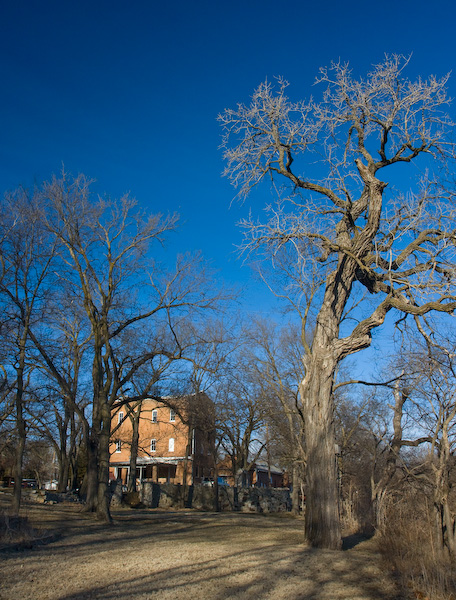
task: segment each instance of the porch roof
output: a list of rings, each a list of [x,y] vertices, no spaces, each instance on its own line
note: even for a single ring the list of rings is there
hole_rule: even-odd
[[[171,465],[176,465],[180,462],[184,461],[186,457],[138,457],[137,462],[136,461],[137,466],[156,465],[162,464]],[[127,461],[110,461],[110,466],[130,466],[129,460]],[[191,461],[190,457],[188,460]]]

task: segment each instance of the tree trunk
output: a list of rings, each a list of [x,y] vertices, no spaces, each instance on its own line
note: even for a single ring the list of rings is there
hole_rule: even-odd
[[[15,454],[15,460],[13,472],[14,476],[14,486],[10,509],[13,516],[18,516],[20,508],[22,491],[22,467],[26,441],[26,423],[23,414],[24,408],[23,404],[24,396],[24,377],[25,353],[26,333],[24,333],[20,341],[19,365],[16,370],[17,376],[16,393],[15,397],[16,413],[16,424],[18,439]]]
[[[186,447],[185,455],[183,463],[183,474],[182,491],[180,500],[180,504],[181,508],[185,508],[186,503],[188,494],[188,485],[187,481],[188,475],[188,463],[189,457],[192,453],[192,446],[194,430],[190,422],[188,426],[187,440]],[[192,458],[192,464],[194,461],[194,455]]]
[[[299,474],[299,467],[294,462],[292,469],[292,481],[293,485],[292,492],[292,510],[293,514],[298,515],[300,512],[299,495],[301,483],[301,478]]]
[[[137,409],[131,417],[130,415],[130,419],[132,423],[132,433],[130,451],[129,476],[128,480],[127,491],[131,493],[136,491],[136,475],[137,463],[139,440],[139,422],[141,411],[141,405],[139,405]]]
[[[394,400],[395,398],[393,421],[393,438],[388,450],[386,464],[379,480],[375,483],[374,477],[375,473],[372,473],[371,482],[371,501],[376,528],[384,527],[384,510],[383,506],[387,491],[389,485],[393,479],[396,472],[399,453],[403,444],[403,435],[402,426],[403,408],[408,396],[408,391],[400,389],[400,385],[397,381],[394,388]],[[375,469],[375,460],[374,462],[374,471]]]
[[[81,482],[79,480],[79,475],[78,471],[80,459],[80,450],[71,455],[70,461],[69,482],[69,490],[74,491],[79,490]]]
[[[68,472],[68,486],[71,491],[73,491],[77,488],[78,484],[78,466],[80,450],[80,446],[77,442],[78,438],[78,430],[76,426],[74,414],[73,414],[71,419],[70,434],[70,448],[68,452],[69,471]]]
[[[97,506],[98,486],[98,440],[96,435],[91,430],[86,444],[87,462],[87,470],[85,476],[85,481],[83,485],[83,492],[85,496],[86,508],[86,512],[94,512]]]
[[[215,465],[214,470],[214,488],[213,486],[214,494],[214,511],[216,512],[220,512],[221,510],[220,499],[218,479],[218,470],[217,465]]]
[[[65,449],[61,449],[59,456],[59,465],[58,480],[57,491],[62,493],[67,490],[69,475],[70,463],[70,459]]]
[[[456,559],[456,524],[455,519],[449,505],[448,499],[447,497],[443,507],[443,516],[445,527],[446,545],[450,556],[453,561]]]
[[[22,466],[26,440],[26,430],[25,421],[22,416],[22,406],[18,406],[18,410],[20,410],[20,417],[17,413],[16,423],[18,436],[18,441],[15,453],[15,460],[13,472],[14,476],[14,485],[11,503],[11,512],[12,516],[18,516],[21,504],[22,486]]]
[[[98,456],[98,490],[96,514],[98,519],[104,521],[111,523],[112,519],[110,512],[110,504],[111,496],[109,486],[109,464],[110,454],[109,450],[111,423],[111,416],[108,404],[105,402],[102,407],[102,425],[99,437]]]
[[[339,516],[339,502],[335,445],[335,433],[332,391],[333,379],[336,363],[325,351],[314,348],[313,355],[307,366],[306,376],[301,385],[300,391],[304,409],[307,464],[306,481],[306,509],[305,528],[306,538],[312,546],[337,550],[342,546]]]
[[[442,498],[438,501],[434,501],[435,522],[437,535],[439,543],[439,548],[442,553],[447,552],[450,558],[454,561],[456,557],[456,540],[455,521],[450,509],[447,498]]]
[[[446,550],[453,561],[456,557],[456,525],[454,517],[451,512],[449,504],[449,498],[451,486],[450,479],[450,467],[452,456],[448,433],[449,420],[446,420],[443,425],[438,458],[438,465],[435,471],[434,504],[436,519],[436,526],[439,543],[441,550]]]

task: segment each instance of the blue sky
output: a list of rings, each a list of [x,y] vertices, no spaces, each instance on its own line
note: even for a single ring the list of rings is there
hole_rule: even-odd
[[[220,128],[215,117],[225,108],[247,100],[255,87],[266,78],[282,75],[291,82],[290,95],[303,98],[316,91],[312,85],[319,68],[339,58],[350,62],[355,72],[363,73],[387,53],[414,54],[408,75],[442,75],[453,69],[456,55],[454,33],[456,11],[453,2],[434,1],[328,2],[249,0],[212,1],[98,0],[59,1],[1,0],[0,9],[1,96],[0,191],[41,181],[61,169],[62,162],[73,175],[82,172],[97,180],[96,189],[118,197],[128,190],[150,212],[180,212],[183,222],[180,232],[170,240],[170,253],[201,249],[228,284],[248,285],[247,301],[249,308],[268,312],[272,305],[268,291],[250,280],[250,270],[235,259],[233,245],[241,241],[236,222],[247,213],[249,206],[229,205],[234,193],[227,180],[221,178]],[[451,82],[452,95],[456,97],[456,75]]]

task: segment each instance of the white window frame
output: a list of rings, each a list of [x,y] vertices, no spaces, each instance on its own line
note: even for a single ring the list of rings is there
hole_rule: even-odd
[[[168,451],[170,452],[174,452],[175,443],[175,439],[173,438],[169,438]]]
[[[118,415],[118,424],[121,424],[123,422],[124,418],[124,412],[122,411],[120,411]]]
[[[156,439],[151,439],[150,446],[150,451],[151,453],[155,453],[156,451]]]
[[[117,453],[121,453],[122,449],[121,448],[122,443],[121,440],[117,440],[116,443],[116,448],[115,452]]]
[[[155,408],[152,412],[151,419],[152,423],[157,423],[158,417],[158,412]]]
[[[175,422],[175,418],[176,414],[174,409],[170,409],[170,422]]]

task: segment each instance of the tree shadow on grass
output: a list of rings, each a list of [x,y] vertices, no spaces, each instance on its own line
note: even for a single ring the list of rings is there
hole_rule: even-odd
[[[135,600],[157,599],[166,600],[187,600],[192,597],[204,600],[255,600],[259,598],[295,600],[391,600],[398,597],[389,590],[373,566],[377,557],[357,548],[362,540],[351,535],[345,541],[347,552],[337,552],[313,549],[303,545],[302,523],[296,521],[250,515],[169,512],[161,513],[119,512],[114,528],[87,519],[54,544],[22,553],[21,578],[33,582],[28,589],[32,597],[40,597],[45,582],[34,580],[34,572],[41,571],[43,563],[69,581],[65,591],[48,596],[62,600],[112,600],[120,598]],[[87,575],[73,580],[70,575],[81,568]],[[64,557],[64,562],[55,560],[55,556]],[[125,557],[133,558],[123,565]],[[87,565],[91,565],[93,570],[85,571]],[[9,568],[5,563],[5,574]]]
[[[350,550],[354,548],[363,542],[367,541],[373,537],[373,533],[371,534],[354,534],[344,537],[342,541],[342,550]]]
[[[143,600],[147,598],[186,599],[193,597],[208,600],[225,600],[229,599],[256,600],[260,598],[268,598],[294,600],[356,599],[371,600],[391,600],[398,597],[392,591],[388,592],[383,581],[372,573],[372,565],[363,553],[357,553],[322,551],[295,545],[291,546],[284,543],[265,547],[254,546],[244,550],[229,553],[206,560],[201,560],[197,557],[190,562],[154,570],[154,564],[148,565],[142,577],[123,577],[116,568],[116,582],[108,585],[94,586],[65,596],[60,600],[86,600],[90,599],[111,600],[118,598],[128,598],[132,600]]]

